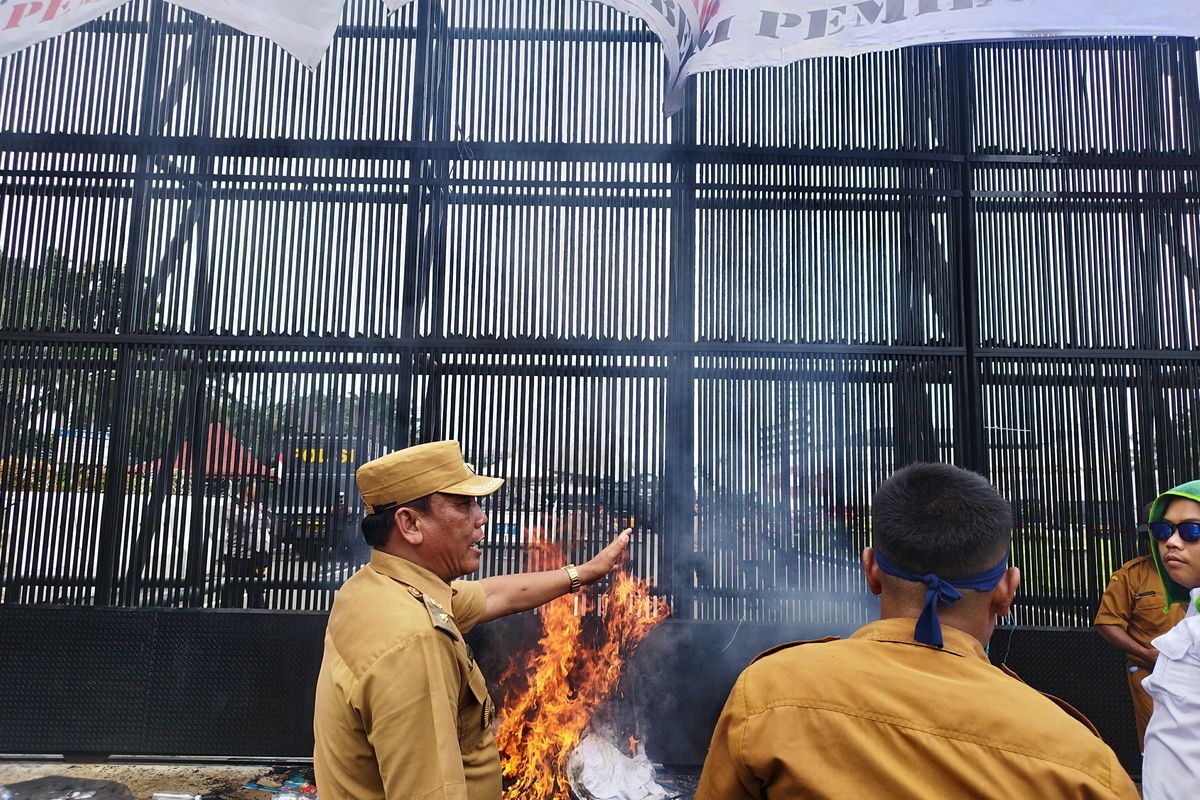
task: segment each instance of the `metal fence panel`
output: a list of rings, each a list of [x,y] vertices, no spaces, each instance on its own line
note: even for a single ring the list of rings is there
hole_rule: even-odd
[[[1200,106],[1196,41],[1126,38],[927,47],[696,78],[683,113],[662,117],[663,57],[643,25],[596,4],[572,0],[519,4],[423,0],[395,15],[355,0],[321,69],[311,74],[265,43],[161,3],[141,2],[0,62],[0,491],[0,598],[5,602],[320,610],[366,553],[354,532],[361,513],[352,473],[363,460],[419,440],[459,437],[470,461],[511,481],[493,503],[482,575],[548,563],[544,539],[581,559],[630,518],[638,531],[631,569],[658,584],[680,618],[852,625],[872,613],[855,562],[870,536],[870,492],[893,468],[915,460],[947,460],[988,473],[1017,510],[1013,559],[1027,574],[1019,623],[1085,626],[1110,570],[1140,549],[1132,528],[1140,505],[1163,487],[1192,476],[1197,454],[1197,134]],[[232,494],[252,481],[274,521],[270,566],[251,576],[231,573],[223,524]]]

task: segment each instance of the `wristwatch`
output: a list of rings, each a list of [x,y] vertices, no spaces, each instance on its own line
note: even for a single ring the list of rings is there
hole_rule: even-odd
[[[569,593],[574,593],[578,592],[582,585],[576,564],[570,563],[561,568],[568,574],[570,581]]]

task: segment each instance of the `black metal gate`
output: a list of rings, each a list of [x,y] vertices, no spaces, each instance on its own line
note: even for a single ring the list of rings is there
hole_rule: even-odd
[[[274,47],[159,2],[142,2],[0,62],[0,491],[0,602],[201,609],[242,605],[249,589],[276,611],[327,610],[334,590],[364,556],[352,539],[361,508],[352,485],[357,463],[420,439],[458,438],[478,468],[510,479],[493,506],[483,575],[527,565],[530,537],[549,534],[587,551],[631,518],[638,532],[632,568],[667,593],[677,620],[854,626],[872,613],[857,568],[873,487],[899,464],[947,459],[989,475],[1018,510],[1014,560],[1026,577],[1014,624],[1086,627],[1109,573],[1141,548],[1133,526],[1141,503],[1196,472],[1200,106],[1196,41],[1123,38],[928,47],[698,78],[680,115],[660,114],[664,65],[656,41],[639,23],[579,0],[519,4],[426,0],[388,17],[377,2],[351,2],[326,64],[311,74]],[[226,572],[222,515],[237,484],[256,482],[276,523],[269,568],[249,579]]]

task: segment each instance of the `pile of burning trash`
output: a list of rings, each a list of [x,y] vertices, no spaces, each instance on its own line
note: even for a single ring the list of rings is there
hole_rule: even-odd
[[[618,700],[622,670],[647,633],[670,614],[665,599],[651,594],[648,585],[622,572],[616,574],[609,589],[597,597],[584,593],[564,596],[542,608],[539,642],[527,660],[512,663],[500,684],[517,687],[506,695],[496,739],[502,758],[506,800],[626,800],[664,800],[672,795],[656,783],[654,770],[636,733],[636,722],[621,725],[612,709]],[[593,615],[601,621],[598,636],[584,636],[584,617]]]

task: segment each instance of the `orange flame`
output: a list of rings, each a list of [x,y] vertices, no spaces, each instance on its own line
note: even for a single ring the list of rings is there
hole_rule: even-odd
[[[576,610],[576,597],[568,594],[542,608],[542,633],[536,654],[528,665],[528,685],[518,696],[504,702],[504,715],[495,739],[502,756],[502,768],[506,786],[503,800],[570,800],[566,779],[566,762],[599,705],[617,689],[624,661],[651,629],[670,613],[663,598],[651,596],[645,583],[618,572],[609,591],[601,599],[604,636],[600,645],[588,645],[581,640],[581,619]],[[515,663],[501,682],[507,684],[517,669]]]

